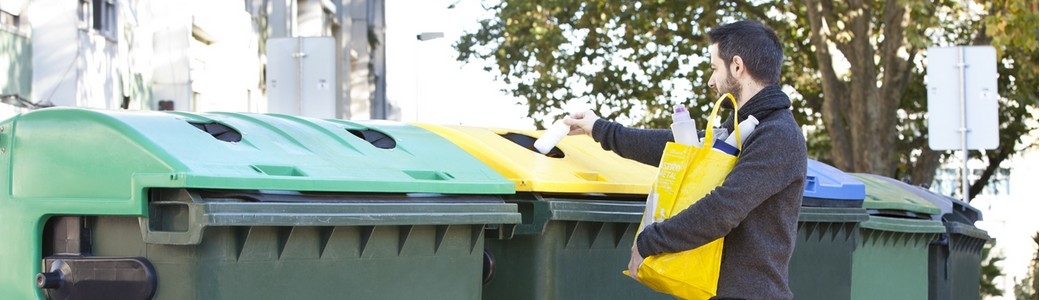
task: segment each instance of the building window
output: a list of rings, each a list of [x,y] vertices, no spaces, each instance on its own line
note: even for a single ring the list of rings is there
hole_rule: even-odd
[[[334,34],[338,32],[339,22],[334,9],[327,6],[323,6],[322,13],[323,17],[323,21],[322,36],[334,36]]]
[[[9,12],[0,10],[0,28],[15,33],[24,35],[25,34],[22,30],[21,25],[21,20],[20,16],[13,14]]]
[[[945,195],[957,198],[961,197],[961,179],[960,174],[963,170],[945,167],[937,170],[931,189],[936,192]],[[980,195],[1010,195],[1011,191],[1010,180],[1010,169],[1005,167],[999,167],[990,178],[988,183],[980,193]],[[969,184],[973,184],[978,180],[984,169],[970,169],[969,176]]]
[[[96,30],[103,35],[115,40],[117,27],[117,17],[116,0],[92,0],[93,4],[92,21],[92,28]]]
[[[19,16],[9,13],[10,12],[0,10],[0,25],[16,28],[20,27],[19,26],[20,20]]]
[[[1010,170],[1006,168],[1000,168],[991,176],[990,180],[985,189],[984,194],[993,195],[1009,195],[1011,191],[1010,190]]]
[[[91,0],[79,0],[78,11],[79,23],[81,29],[86,29],[90,27],[90,23],[92,18],[91,15]]]

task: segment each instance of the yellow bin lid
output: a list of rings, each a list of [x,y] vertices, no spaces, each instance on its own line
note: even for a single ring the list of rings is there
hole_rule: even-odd
[[[658,168],[623,158],[610,151],[603,150],[599,144],[586,135],[565,136],[547,156],[533,150],[534,140],[546,131],[501,129],[450,125],[412,124],[431,131],[447,139],[474,156],[515,184],[516,191],[525,192],[597,194],[630,194],[647,195],[657,174]]]

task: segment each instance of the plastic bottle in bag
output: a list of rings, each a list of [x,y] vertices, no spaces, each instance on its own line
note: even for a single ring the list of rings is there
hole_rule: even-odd
[[[736,141],[737,133],[735,132],[726,137],[724,141],[717,139],[713,146],[713,150],[720,151],[732,155],[737,155],[739,152],[739,148]],[[738,124],[739,134],[741,138],[741,144],[753,132],[759,123],[759,121],[754,116],[750,116],[746,119]]]
[[[740,136],[741,136],[741,143],[753,132],[759,123],[759,121],[753,115],[749,115],[748,118],[738,124]],[[730,135],[725,139],[725,143],[726,143],[732,146],[737,147],[736,135]]]
[[[698,137],[697,129],[695,121],[691,117],[686,108],[680,105],[676,105],[674,108],[674,112],[672,115],[673,122],[671,126],[672,131],[675,142],[680,144],[692,146],[695,145],[699,146],[701,143]]]

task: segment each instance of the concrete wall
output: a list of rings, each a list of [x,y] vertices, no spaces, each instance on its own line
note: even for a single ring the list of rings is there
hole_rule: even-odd
[[[26,13],[32,29],[32,97],[35,101],[48,102],[61,106],[75,106],[79,104],[76,99],[79,76],[85,66],[81,65],[83,61],[79,59],[80,51],[80,36],[90,29],[80,29],[76,1],[50,0],[36,0],[31,2]]]

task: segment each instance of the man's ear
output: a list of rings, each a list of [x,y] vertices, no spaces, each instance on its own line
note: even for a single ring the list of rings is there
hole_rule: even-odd
[[[730,72],[736,77],[745,73],[746,73],[746,67],[741,57],[735,54],[732,58],[730,65]]]

